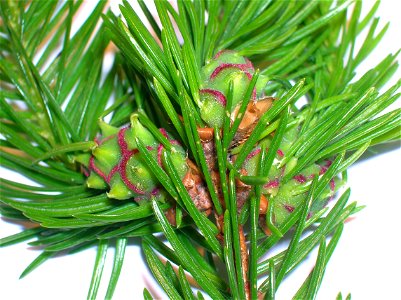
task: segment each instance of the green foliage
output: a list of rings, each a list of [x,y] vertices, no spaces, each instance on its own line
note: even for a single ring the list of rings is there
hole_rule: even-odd
[[[248,283],[251,299],[263,293],[267,299],[273,299],[283,280],[318,246],[319,250],[315,267],[295,295],[300,298],[315,299],[327,265],[341,235],[344,221],[360,209],[355,203],[346,205],[351,192],[347,189],[331,208],[312,209],[327,197],[326,188],[335,176],[346,182],[344,173],[370,146],[400,139],[400,109],[382,113],[399,98],[400,80],[386,91],[379,92],[398,67],[397,54],[390,54],[362,76],[356,78],[356,69],[379,43],[388,26],[378,31],[377,4],[362,18],[360,0],[350,10],[351,1],[177,1],[177,10],[168,1],[155,1],[158,17],[152,16],[145,1],[139,0],[139,5],[151,26],[150,31],[127,1],[120,6],[121,17],[105,10],[106,2],[100,1],[76,33],[72,34],[72,25],[82,2],[1,2],[0,107],[0,166],[15,171],[36,182],[35,186],[1,179],[0,213],[5,218],[34,222],[40,226],[0,239],[0,246],[6,246],[34,239],[28,244],[44,250],[22,273],[21,278],[61,251],[71,253],[96,245],[97,254],[87,298],[96,299],[108,249],[115,246],[114,262],[106,297],[112,297],[121,271],[128,239],[141,236],[143,250],[150,269],[168,296],[173,299],[203,299],[202,293],[194,294],[186,274],[193,277],[204,293],[215,299],[246,299]],[[92,141],[99,132],[98,119],[108,118],[111,125],[120,126],[128,122],[132,113],[164,147],[161,166],[139,138],[134,141],[142,155],[144,164],[165,189],[167,201],[163,203],[152,199],[140,205],[133,201],[119,201],[108,198],[106,192],[87,188],[84,175],[85,159],[96,143]],[[206,126],[200,110],[202,68],[215,54],[224,49],[234,50],[250,59],[259,70],[248,88],[237,118],[231,123],[227,114],[222,117],[222,132],[214,128],[214,138],[221,189],[221,199],[215,190],[197,128]],[[274,221],[273,210],[278,198],[271,197],[268,210],[262,221],[271,232],[268,236],[261,230],[259,204],[263,186],[274,171],[287,167],[281,181],[284,185],[305,169],[327,159],[333,160],[325,173],[299,187],[300,204],[280,222]],[[184,186],[171,157],[172,144],[157,130],[163,126],[186,148],[188,155],[200,169],[211,197],[216,214],[222,218],[222,224],[198,210]],[[229,149],[259,74],[268,80],[264,93],[277,98],[270,110],[263,114],[245,142],[233,149]],[[255,175],[244,176],[239,171],[255,146],[262,148]],[[239,213],[236,180],[252,185],[251,197]],[[249,273],[242,261],[240,231],[245,223],[246,237],[249,242]],[[290,142],[291,147],[278,162],[276,154],[293,128],[300,129]],[[291,237],[287,250],[272,256],[266,255],[285,235]],[[118,48],[110,69],[104,71],[104,59],[112,41]],[[226,112],[230,112],[234,97],[234,83],[228,80]],[[174,206],[177,212],[175,228],[168,221],[164,212]],[[368,29],[368,36],[359,48],[355,40],[363,29]],[[151,299],[150,293],[145,289],[143,298]],[[299,108],[300,99],[306,99],[307,104]],[[228,154],[237,154],[235,161],[228,159]]]

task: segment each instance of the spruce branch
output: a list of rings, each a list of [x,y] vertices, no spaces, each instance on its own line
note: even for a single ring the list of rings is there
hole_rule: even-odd
[[[87,297],[96,298],[99,289],[108,248],[115,248],[113,268],[105,296],[113,296],[125,260],[128,239],[139,237],[149,268],[170,298],[203,298],[202,293],[213,298],[255,299],[262,295],[273,298],[286,277],[319,245],[316,265],[295,296],[315,298],[330,258],[342,232],[343,222],[361,209],[354,203],[346,205],[351,193],[348,188],[330,209],[324,206],[347,182],[346,170],[372,146],[400,140],[400,110],[385,111],[399,99],[400,81],[382,90],[398,67],[397,53],[388,55],[360,77],[356,77],[357,69],[383,38],[388,26],[378,29],[378,19],[374,18],[378,4],[362,17],[362,2],[342,1],[289,1],[179,1],[176,6],[166,1],[155,1],[156,18],[143,0],[139,6],[155,34],[149,30],[129,2],[123,1],[119,8],[121,16],[106,10],[106,3],[100,1],[77,32],[72,35],[72,24],[82,2],[49,2],[42,6],[34,2],[1,2],[1,40],[0,77],[2,88],[1,103],[1,167],[13,170],[35,182],[29,185],[2,178],[0,212],[6,218],[32,222],[37,227],[0,240],[3,246],[33,239],[29,244],[43,251],[24,271],[21,277],[58,254],[80,252],[94,245],[98,251]],[[111,69],[102,73],[108,46],[112,41],[117,48]],[[275,255],[270,252],[285,236],[290,239],[287,249]],[[195,296],[188,275],[193,278],[202,291]],[[356,41],[365,28],[368,34],[360,47]],[[144,298],[151,295],[145,288]]]

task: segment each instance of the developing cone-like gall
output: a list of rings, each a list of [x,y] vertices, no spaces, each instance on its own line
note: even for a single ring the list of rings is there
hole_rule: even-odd
[[[234,89],[233,93],[231,109],[231,119],[235,118],[235,112],[243,100],[246,91],[252,79],[255,70],[251,62],[246,58],[233,51],[224,50],[220,52],[202,68],[202,82],[200,92],[201,103],[200,108],[201,117],[207,123],[209,127],[222,127],[223,119],[227,103],[229,84],[232,80]],[[263,94],[264,88],[267,82],[267,78],[261,75],[258,80],[251,96],[251,101],[257,101],[263,98]]]
[[[88,163],[89,174],[87,185],[92,188],[102,189],[109,188],[108,197],[122,200],[130,198],[134,198],[138,201],[149,199],[152,197],[164,198],[164,192],[158,181],[149,169],[143,159],[143,154],[139,151],[135,141],[136,139],[140,140],[159,165],[162,166],[161,156],[164,146],[156,140],[152,133],[141,124],[136,115],[132,115],[130,126],[119,129],[106,124],[101,121],[100,125],[102,132],[102,137],[96,140],[98,145],[93,151]],[[179,175],[183,178],[188,170],[186,162],[186,154],[184,150],[177,141],[173,140],[163,128],[159,131],[172,143],[171,159]]]
[[[268,175],[268,182],[262,186],[262,194],[268,199],[269,205],[272,205],[273,219],[276,225],[280,226],[298,206],[305,202],[311,181],[317,176],[323,176],[331,164],[331,160],[326,160],[314,163],[304,169],[298,174],[288,181],[283,182],[283,178],[298,163],[295,158],[291,160],[286,164],[280,167],[280,163],[285,154],[289,151],[297,136],[299,131],[298,126],[293,126],[287,129],[279,148],[275,154],[275,158]],[[267,148],[268,153],[271,141],[271,137],[267,137],[256,147],[253,150],[248,156],[242,167],[241,173],[251,176],[256,176],[259,165],[262,145]],[[340,178],[333,178],[329,184],[318,198],[314,199],[309,215],[310,216],[324,207],[329,199],[334,196],[335,193],[342,184]]]

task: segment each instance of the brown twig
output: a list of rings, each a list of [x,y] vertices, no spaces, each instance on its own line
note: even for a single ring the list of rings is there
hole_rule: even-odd
[[[246,300],[250,300],[250,286],[248,276],[248,265],[249,257],[247,248],[246,244],[246,240],[242,225],[237,226],[239,230],[240,246],[241,261],[242,269],[242,276],[244,280],[244,284],[245,290]]]

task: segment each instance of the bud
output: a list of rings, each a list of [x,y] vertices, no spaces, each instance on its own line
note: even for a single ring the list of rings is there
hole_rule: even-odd
[[[110,190],[107,194],[109,198],[111,198],[119,200],[125,200],[133,197],[134,193],[126,186],[120,176],[113,176],[113,177],[110,182]]]
[[[118,128],[108,124],[101,119],[98,120],[98,125],[101,131],[103,138],[115,135],[117,134],[119,130]]]
[[[87,185],[89,188],[98,189],[106,189],[107,187],[107,185],[103,178],[93,172],[91,172],[87,180]]]

